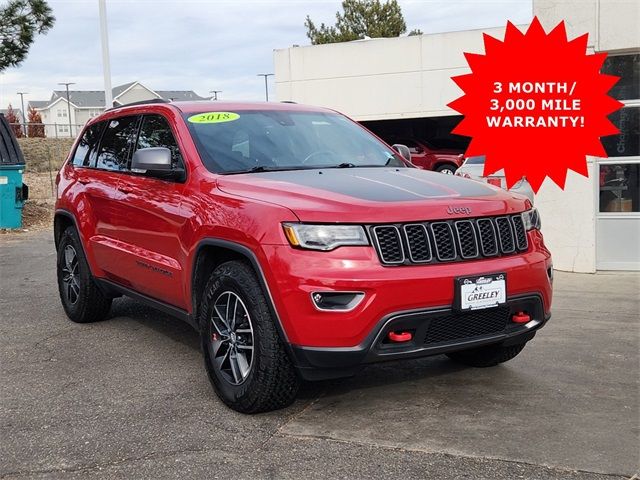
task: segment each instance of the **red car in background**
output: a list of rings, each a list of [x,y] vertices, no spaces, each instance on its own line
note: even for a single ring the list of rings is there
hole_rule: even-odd
[[[389,144],[401,144],[405,145],[409,148],[411,155],[411,162],[420,169],[431,170],[446,174],[452,175],[464,163],[463,152],[453,149],[444,149],[437,148],[423,140],[408,138],[396,138]]]

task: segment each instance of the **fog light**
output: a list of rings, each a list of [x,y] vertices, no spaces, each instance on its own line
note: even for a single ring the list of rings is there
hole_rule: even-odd
[[[364,299],[364,292],[313,292],[311,295],[312,302],[317,309],[324,311],[348,311],[352,310]]]

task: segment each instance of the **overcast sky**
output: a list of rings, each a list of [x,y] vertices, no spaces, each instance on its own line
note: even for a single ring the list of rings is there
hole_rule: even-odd
[[[210,90],[222,90],[221,99],[260,100],[264,99],[264,82],[256,73],[273,73],[273,49],[310,44],[305,34],[304,21],[307,14],[317,23],[333,23],[341,2],[336,0],[107,0],[112,78],[113,86],[137,80],[153,89],[164,90],[193,90],[205,97]],[[38,36],[25,62],[19,67],[6,70],[0,77],[0,108],[5,108],[9,102],[19,109],[19,98],[14,92],[27,91],[26,101],[48,99],[53,89],[59,89],[58,82],[76,82],[71,88],[81,90],[103,90],[103,84],[97,0],[49,0],[57,20],[53,28],[46,36]],[[530,22],[532,15],[532,0],[399,0],[409,30],[419,28],[425,33],[431,33],[502,26],[509,20],[517,24]],[[269,90],[273,93],[272,77]]]

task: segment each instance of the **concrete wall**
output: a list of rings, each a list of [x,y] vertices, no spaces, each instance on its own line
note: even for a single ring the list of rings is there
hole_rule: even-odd
[[[542,221],[542,231],[547,246],[552,253],[554,266],[558,270],[587,273],[592,273],[596,271],[595,236],[596,205],[594,198],[594,185],[593,180],[596,176],[596,164],[592,158],[589,158],[589,179],[569,170],[564,190],[561,189],[547,178],[535,198],[535,205],[539,210]]]
[[[606,51],[611,52],[628,51],[640,48],[640,1],[634,0],[533,0],[533,6],[534,14],[538,16],[545,28],[549,29],[566,19],[567,34],[571,38],[587,33],[589,34],[589,47],[596,51]]]
[[[462,94],[450,77],[469,72],[463,53],[468,52],[483,53],[482,30],[456,32],[385,39],[373,39],[346,43],[298,47],[274,51],[276,96],[279,101],[286,100],[319,105],[337,109],[361,121],[366,120],[431,117],[457,114],[445,105]],[[504,28],[497,28],[483,31],[499,39],[504,38]]]

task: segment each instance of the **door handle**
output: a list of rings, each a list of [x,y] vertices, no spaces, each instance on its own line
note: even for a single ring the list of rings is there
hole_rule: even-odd
[[[78,178],[77,181],[83,185],[86,185],[90,183],[90,180],[88,179],[82,178]]]
[[[125,194],[129,194],[132,193],[133,190],[127,187],[123,187],[122,186],[118,187],[118,189],[119,191]]]

